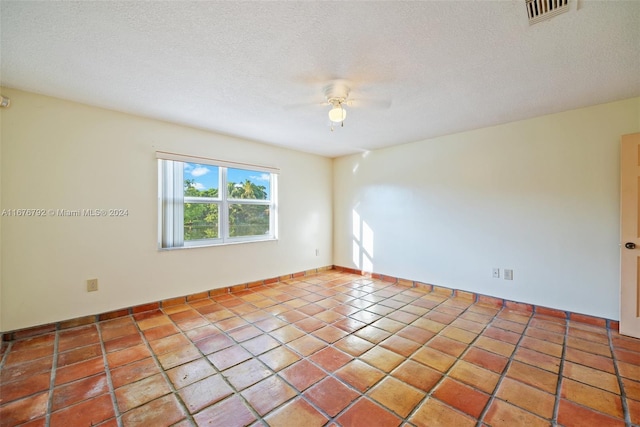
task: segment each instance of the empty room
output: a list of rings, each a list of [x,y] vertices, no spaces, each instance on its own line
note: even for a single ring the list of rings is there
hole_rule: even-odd
[[[453,1],[163,1],[0,1],[0,426],[175,426],[388,427],[640,426],[640,1],[556,0]]]

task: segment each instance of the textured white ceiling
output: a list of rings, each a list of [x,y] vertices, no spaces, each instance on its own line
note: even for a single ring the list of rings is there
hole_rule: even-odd
[[[331,157],[389,146],[640,95],[640,1],[597,1],[571,0],[571,11],[531,27],[528,23],[524,0],[513,1],[331,2],[326,1],[282,2],[34,2],[0,1],[1,85],[174,122]],[[352,81],[352,99],[391,100],[390,108],[362,105],[349,108],[344,128],[329,132],[326,107],[321,106],[323,85],[335,77]],[[287,108],[300,103],[310,103],[308,107]]]

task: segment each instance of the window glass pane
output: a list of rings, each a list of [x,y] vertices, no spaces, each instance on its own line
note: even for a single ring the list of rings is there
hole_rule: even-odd
[[[241,169],[227,168],[227,175],[228,197],[235,199],[255,199],[270,200],[270,174],[265,172],[256,171]]]
[[[268,205],[255,205],[239,204],[229,204],[229,237],[235,237],[250,236],[265,235],[269,234],[269,230],[270,220],[269,221],[270,210]]]
[[[184,170],[183,174],[184,178],[184,195],[188,197],[218,197],[219,181],[219,168],[216,166],[206,165],[191,163],[184,163]]]
[[[219,208],[217,203],[184,203],[184,241],[219,238]]]

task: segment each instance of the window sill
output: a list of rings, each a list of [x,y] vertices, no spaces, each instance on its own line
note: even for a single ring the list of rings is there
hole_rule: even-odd
[[[212,247],[217,247],[230,246],[244,244],[260,243],[265,242],[277,242],[279,238],[267,238],[256,240],[242,240],[226,242],[215,243],[204,241],[200,244],[192,244],[179,247],[167,247],[169,248],[158,247],[158,251],[170,251],[188,249],[192,249]]]

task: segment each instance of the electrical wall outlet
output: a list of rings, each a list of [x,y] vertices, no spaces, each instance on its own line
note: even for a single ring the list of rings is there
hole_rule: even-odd
[[[498,268],[493,268],[492,273],[492,277],[495,278],[500,278],[500,269]]]
[[[98,291],[98,279],[88,279],[87,282],[87,291],[89,292]]]
[[[511,269],[504,269],[504,279],[507,280],[513,280],[513,270]]]
[[[319,256],[319,249],[316,249],[315,251],[315,255],[318,256]]]

